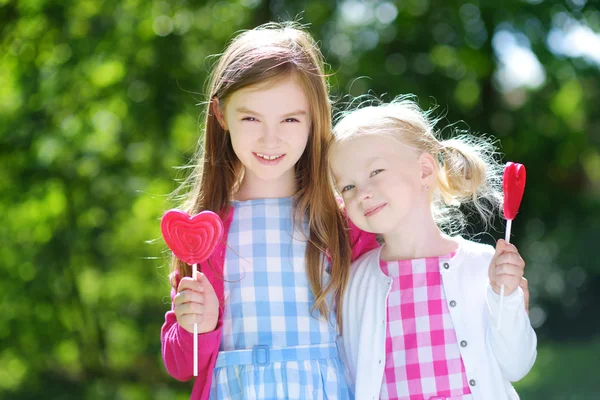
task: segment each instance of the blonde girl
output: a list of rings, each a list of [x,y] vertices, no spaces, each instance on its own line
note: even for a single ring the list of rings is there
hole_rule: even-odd
[[[407,96],[391,103],[361,108],[344,116],[334,129],[335,143],[331,149],[330,160],[337,190],[341,193],[350,219],[361,229],[381,235],[386,244],[365,254],[354,262],[343,305],[343,341],[352,388],[357,399],[451,400],[502,400],[519,398],[510,382],[521,379],[531,368],[536,357],[536,338],[525,309],[523,291],[520,287],[525,264],[514,245],[499,239],[495,248],[446,233],[460,226],[457,212],[460,205],[469,205],[486,225],[502,201],[501,188],[502,166],[497,163],[493,146],[487,140],[468,135],[442,141],[434,128],[435,123]],[[492,322],[497,320],[501,284],[506,286],[505,310],[507,316],[499,330]]]

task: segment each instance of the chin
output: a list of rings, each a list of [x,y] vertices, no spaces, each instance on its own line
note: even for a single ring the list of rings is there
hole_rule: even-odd
[[[380,233],[379,229],[381,224],[371,223],[368,222],[361,218],[360,220],[352,219],[350,216],[350,220],[361,230],[365,232],[370,233],[378,234]]]
[[[289,171],[289,169],[283,170],[284,169],[279,169],[277,170],[267,171],[261,170],[257,170],[253,171],[256,176],[260,179],[264,181],[270,181],[279,180],[286,175]]]
[[[363,230],[371,233],[380,234],[384,235],[393,231],[397,225],[397,221],[390,220],[389,218],[387,219],[382,218],[381,221],[373,221],[368,224],[368,228]]]

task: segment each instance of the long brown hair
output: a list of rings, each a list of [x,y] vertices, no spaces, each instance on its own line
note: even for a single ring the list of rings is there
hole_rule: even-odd
[[[331,108],[325,76],[323,57],[314,39],[296,23],[289,22],[281,24],[270,23],[242,33],[232,41],[221,56],[210,77],[207,93],[207,102],[204,137],[195,157],[194,171],[180,189],[191,187],[182,208],[192,215],[204,210],[210,210],[227,215],[230,209],[232,195],[239,186],[243,175],[243,167],[233,149],[229,133],[222,128],[214,113],[210,112],[211,101],[216,98],[222,106],[234,92],[246,87],[277,79],[296,78],[304,90],[310,104],[312,120],[307,147],[294,168],[298,190],[294,197],[294,220],[299,227],[306,217],[308,221],[306,260],[308,278],[315,298],[313,309],[318,309],[321,315],[329,317],[332,308],[328,301],[329,295],[333,297],[336,307],[341,309],[344,289],[348,280],[351,252],[346,230],[346,221],[340,210],[330,183],[326,159],[327,147],[331,139]],[[173,257],[171,271],[178,270],[180,276],[191,276],[191,267]],[[327,250],[331,256],[330,281],[323,287],[322,280],[326,261],[323,256]],[[340,330],[342,325],[342,313],[338,311],[336,318]]]

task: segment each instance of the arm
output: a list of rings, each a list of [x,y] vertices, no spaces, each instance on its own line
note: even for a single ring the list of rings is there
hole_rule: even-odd
[[[168,373],[176,379],[182,381],[187,381],[193,377],[193,335],[184,329],[177,323],[177,319],[172,305],[172,309],[166,313],[164,323],[161,330],[161,343],[163,360]],[[216,360],[220,343],[221,333],[221,321],[218,322],[216,330],[198,335],[198,357],[199,365],[198,372],[199,374],[198,379],[206,380],[211,375],[214,364]],[[173,299],[176,293],[174,287],[171,291],[171,299]]]
[[[537,355],[537,338],[535,332],[531,326],[525,307],[523,291],[520,287],[511,294],[505,297],[503,307],[502,326],[497,330],[498,315],[500,300],[500,296],[493,290],[492,286],[488,284],[486,293],[489,318],[487,337],[504,377],[513,382],[520,380],[531,370]]]
[[[161,346],[163,361],[169,375],[180,381],[186,381],[192,378],[194,372],[193,335],[190,331],[183,328],[177,321],[177,315],[175,311],[175,301],[177,296],[178,303],[181,306],[183,292],[178,294],[176,288],[180,290],[190,289],[190,285],[202,284],[205,292],[213,290],[211,284],[203,280],[207,278],[200,273],[199,282],[179,279],[179,274],[177,270],[171,277],[170,281],[173,286],[171,290],[171,310],[165,314],[165,321],[161,330]],[[216,324],[212,324],[210,328],[199,332],[205,332],[198,335],[198,376],[195,384],[200,384],[204,391],[208,390],[214,366],[217,359],[221,337],[221,332],[223,309],[219,306],[215,306],[217,310]],[[194,316],[189,314],[180,316],[189,325]],[[182,309],[178,309],[180,315]]]
[[[488,272],[489,280],[486,290],[486,298],[489,321],[487,337],[500,368],[505,378],[511,381],[517,381],[524,377],[530,370],[535,362],[537,341],[536,334],[531,326],[526,307],[525,293],[520,286],[523,282],[523,276],[525,264],[515,246],[500,239],[497,244],[495,253],[491,260]],[[498,326],[498,318],[500,310],[500,288],[503,284],[506,289],[502,311],[501,326]]]

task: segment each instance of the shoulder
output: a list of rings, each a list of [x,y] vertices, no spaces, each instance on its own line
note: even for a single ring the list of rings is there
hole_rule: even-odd
[[[468,240],[461,237],[456,237],[460,244],[460,250],[464,255],[470,259],[491,259],[494,255],[495,251],[494,247],[488,244],[481,243],[473,240]]]
[[[350,281],[356,281],[357,279],[363,282],[372,278],[379,278],[381,272],[379,264],[381,248],[376,248],[366,252],[361,255],[351,263],[350,270]]]
[[[351,263],[352,268],[355,268],[361,265],[368,264],[370,264],[374,262],[379,263],[381,247],[377,247],[377,248],[372,249],[364,253]]]

